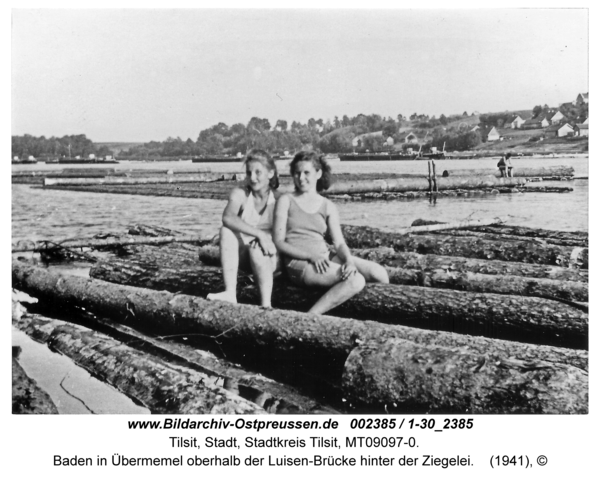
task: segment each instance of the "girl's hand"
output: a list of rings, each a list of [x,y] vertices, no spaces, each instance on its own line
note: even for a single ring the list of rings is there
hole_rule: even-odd
[[[357,269],[353,261],[349,260],[341,266],[340,271],[341,276],[342,280],[344,280],[348,279],[351,275],[356,273]]]
[[[264,233],[256,237],[256,238],[252,243],[252,247],[259,247],[265,256],[272,256],[276,254],[276,248],[274,244],[270,235]]]
[[[329,260],[321,256],[315,256],[308,261],[312,263],[319,274],[325,273],[330,266],[330,264]]]

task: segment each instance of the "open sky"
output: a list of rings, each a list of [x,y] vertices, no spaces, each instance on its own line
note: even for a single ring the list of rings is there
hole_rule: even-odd
[[[84,133],[95,142],[139,142],[177,137],[197,139],[199,131],[218,123],[247,123],[252,116],[268,118],[273,126],[277,119],[306,122],[310,118],[332,119],[336,116],[376,113],[385,116],[409,115],[415,112],[432,115],[529,109],[538,104],[556,106],[588,91],[588,9],[564,9],[342,10],[146,9],[59,10],[21,9],[12,10],[12,135],[59,136]]]

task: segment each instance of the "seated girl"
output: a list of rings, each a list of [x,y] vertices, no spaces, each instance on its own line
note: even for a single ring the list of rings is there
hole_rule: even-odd
[[[273,275],[277,268],[278,262],[277,252],[272,239],[273,214],[275,203],[273,192],[279,185],[275,162],[266,151],[254,149],[248,153],[244,162],[246,171],[246,189],[236,188],[231,192],[222,217],[223,226],[220,231],[220,252],[225,288],[225,292],[208,294],[207,299],[237,303],[236,293],[238,268],[253,273],[259,288],[262,307],[271,307],[271,296],[273,284]]]
[[[341,304],[362,290],[366,281],[384,283],[390,282],[386,270],[381,266],[373,262],[353,257],[342,235],[338,211],[333,203],[318,193],[328,188],[331,181],[331,169],[319,153],[305,151],[297,154],[291,162],[290,169],[295,187],[295,193],[282,195],[276,203],[273,233],[273,239],[278,250],[282,255],[285,268],[290,279],[298,286],[327,288],[328,290],[313,306],[308,312],[322,314]],[[325,238],[328,233],[331,238],[334,250],[330,250]]]

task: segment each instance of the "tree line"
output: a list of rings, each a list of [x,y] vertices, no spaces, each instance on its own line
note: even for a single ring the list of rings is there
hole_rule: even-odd
[[[75,135],[66,135],[60,138],[54,137],[46,138],[45,136],[37,137],[27,134],[20,136],[12,136],[12,142],[11,147],[12,157],[16,156],[21,159],[28,158],[30,155],[36,158],[73,157],[77,156],[88,157],[90,153],[100,157],[108,156],[114,154],[108,147],[95,145],[92,140],[87,138],[85,134]]]
[[[293,153],[303,149],[317,149],[325,153],[340,153],[356,151],[351,141],[357,136],[382,130],[382,136],[365,137],[359,149],[380,150],[385,148],[385,139],[392,136],[395,144],[401,142],[403,137],[400,128],[410,126],[423,136],[432,128],[434,132],[426,141],[425,146],[430,146],[435,139],[443,134],[451,138],[462,135],[467,132],[453,127],[445,128],[448,124],[468,116],[466,112],[461,115],[437,117],[414,113],[407,117],[399,113],[396,118],[386,117],[376,114],[362,114],[352,117],[345,115],[328,120],[310,118],[306,123],[295,121],[277,120],[273,126],[267,118],[252,117],[247,124],[237,123],[230,126],[222,122],[200,131],[197,140],[168,137],[165,141],[151,141],[119,153],[119,157],[133,159],[213,155],[231,155],[244,154],[252,148],[261,148],[273,154]],[[469,144],[473,142],[460,140],[457,144]]]

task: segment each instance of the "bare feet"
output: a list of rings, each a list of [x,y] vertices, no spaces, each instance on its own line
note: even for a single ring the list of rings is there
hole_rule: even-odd
[[[227,291],[223,291],[225,292],[209,294],[207,296],[207,300],[211,300],[211,301],[215,300],[227,302],[235,304],[237,304],[237,301],[235,293]]]

